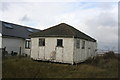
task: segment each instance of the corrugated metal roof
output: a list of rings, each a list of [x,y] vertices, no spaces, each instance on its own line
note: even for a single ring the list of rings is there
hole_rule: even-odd
[[[96,40],[89,36],[80,31],[73,27],[65,23],[60,23],[62,24],[59,24],[55,26],[51,27],[40,32],[37,32],[30,35],[32,37],[73,37],[87,40],[91,41],[96,42]]]
[[[1,20],[2,24],[2,35],[5,36],[17,37],[27,39],[25,38],[30,38],[29,35],[35,32],[41,31],[40,30],[28,27],[15,24],[2,21]],[[29,29],[29,30],[28,31],[28,29]],[[31,30],[33,31],[30,31]]]

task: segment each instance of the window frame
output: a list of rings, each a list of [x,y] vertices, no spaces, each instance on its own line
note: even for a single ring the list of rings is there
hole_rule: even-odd
[[[57,47],[63,47],[63,39],[57,39]]]
[[[80,39],[77,39],[76,42],[76,48],[79,49],[80,47]]]
[[[45,38],[39,38],[39,47],[44,47],[45,45]]]
[[[85,49],[85,41],[83,39],[82,43],[82,47],[80,48]]]
[[[31,47],[31,40],[25,40],[25,47],[26,49],[30,49]]]

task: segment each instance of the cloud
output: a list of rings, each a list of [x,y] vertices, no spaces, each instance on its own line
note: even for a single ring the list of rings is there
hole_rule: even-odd
[[[1,0],[1,2],[119,2],[119,0]]]
[[[103,12],[99,13],[99,15],[95,16],[92,18],[86,21],[86,24],[93,26],[102,26],[107,27],[105,26],[114,27],[116,26],[117,28],[117,17],[113,15],[115,15],[116,14],[109,12]]]
[[[0,2],[0,10],[3,11],[7,11],[9,8],[9,3],[2,2],[1,4]]]
[[[100,3],[99,4],[99,5],[94,5],[94,7],[90,7],[85,9],[81,8],[81,10],[79,7],[79,11],[77,8],[77,10],[67,14],[64,14],[60,17],[62,17],[61,20],[63,20],[63,21],[68,23],[74,26],[76,26],[76,28],[86,33],[95,38],[98,42],[98,48],[101,49],[110,48],[108,49],[113,49],[113,48],[117,50],[118,48],[118,12],[117,8],[118,8],[117,4],[113,3],[114,4],[108,3],[107,4],[107,5]],[[100,4],[105,6],[104,7],[102,7],[106,9],[103,9],[100,7]],[[97,3],[91,3],[91,5],[95,4]],[[109,7],[109,9],[107,9],[108,5]],[[84,6],[86,5],[88,4],[84,4]]]
[[[26,15],[25,15],[19,20],[24,21],[29,21],[31,19]]]
[[[10,22],[12,22],[18,24],[29,26],[40,29],[45,29],[49,27],[53,26],[57,24],[62,23],[64,22],[73,26],[81,31],[86,32],[84,33],[88,34],[94,38],[98,41],[98,47],[100,48],[104,48],[105,46],[115,47],[117,50],[118,36],[118,26],[117,28],[118,19],[117,21],[118,16],[118,12],[117,7],[118,9],[117,3],[103,2],[100,3],[96,2],[8,2],[3,4],[8,6],[4,9],[5,11],[0,10],[0,15],[2,12],[2,17],[1,15],[0,19]]]
[[[113,49],[113,48],[117,50],[118,48],[118,14],[117,5],[116,7],[112,7],[115,5],[111,5],[111,8],[108,8],[111,10],[102,10],[97,14],[92,16],[88,19],[86,19],[85,23],[87,27],[87,32],[92,35],[97,39],[99,44],[98,46],[99,50],[101,48],[102,50],[103,46],[105,48]],[[98,10],[93,10],[96,11]]]

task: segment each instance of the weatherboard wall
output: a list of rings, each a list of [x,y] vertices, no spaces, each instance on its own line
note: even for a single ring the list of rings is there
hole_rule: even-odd
[[[75,63],[77,63],[82,62],[91,57],[97,56],[96,55],[97,43],[95,42],[93,42],[81,39],[78,38],[80,41],[80,48],[77,48],[76,45],[77,39],[76,37],[74,40],[74,56],[73,54],[74,58],[73,58]],[[82,42],[85,41],[85,47],[86,48],[82,49]]]
[[[32,43],[31,50],[31,58],[38,60],[44,60],[56,62],[69,63],[73,64],[73,52],[74,42],[74,38],[66,38],[52,37],[54,38],[48,37],[41,37],[37,38],[33,38],[31,39]],[[45,46],[39,46],[39,38],[45,38]],[[57,47],[57,39],[63,39],[63,47]]]

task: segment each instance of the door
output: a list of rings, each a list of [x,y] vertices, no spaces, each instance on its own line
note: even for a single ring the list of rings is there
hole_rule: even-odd
[[[56,54],[56,61],[61,62],[63,62],[63,39],[57,39]]]
[[[61,62],[63,62],[63,48],[61,47],[56,47],[56,61]]]
[[[44,58],[45,60],[45,38],[40,38],[39,41],[39,47],[38,58],[43,60]]]
[[[45,47],[39,47],[39,51],[38,55],[39,59],[45,59]]]

